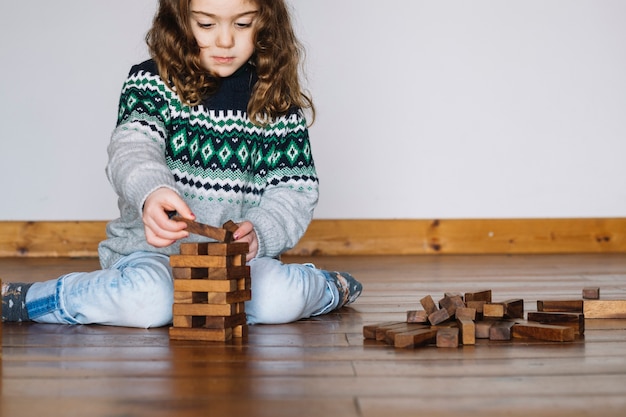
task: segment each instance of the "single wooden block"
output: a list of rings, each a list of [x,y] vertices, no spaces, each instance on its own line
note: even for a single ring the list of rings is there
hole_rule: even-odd
[[[222,225],[222,228],[233,233],[239,228],[239,226],[231,220],[228,220],[227,222]]]
[[[180,255],[207,255],[207,247],[208,243],[180,243]]]
[[[179,315],[188,316],[230,316],[236,314],[245,312],[244,303],[230,304],[221,305],[219,304],[187,304],[173,303],[173,315],[175,316]]]
[[[237,279],[246,277],[250,277],[250,270],[249,266],[230,266],[232,267],[216,268],[192,268],[178,267],[172,268],[174,279],[199,279],[222,280]]]
[[[428,320],[432,325],[436,325],[444,322],[450,318],[450,316],[447,310],[442,308],[437,310],[428,316]]]
[[[441,328],[437,330],[436,341],[436,346],[439,348],[457,348],[459,345],[459,329],[457,328],[447,327],[449,328]]]
[[[193,279],[174,279],[174,291],[189,292],[204,292],[227,293],[239,290],[245,290],[250,289],[251,283],[251,278],[239,278],[241,279],[223,280]]]
[[[394,347],[399,348],[413,348],[418,346],[422,346],[431,343],[436,342],[437,330],[435,329],[424,328],[396,334],[394,340]]]
[[[245,255],[231,255],[227,256],[215,255],[170,255],[170,265],[174,268],[180,267],[193,268],[225,268],[235,266],[240,266],[245,265]]]
[[[527,320],[530,322],[536,322],[544,324],[549,324],[572,327],[574,330],[575,334],[583,335],[585,328],[585,316],[581,313],[571,313],[549,312],[527,312]]]
[[[207,328],[234,328],[240,325],[246,324],[247,318],[245,313],[239,313],[231,316],[205,316],[201,317],[203,320],[201,326]],[[193,327],[199,327],[198,325]]]
[[[420,303],[425,311],[427,312],[427,315],[431,315],[433,313],[438,310],[438,309],[434,301],[430,295],[427,295],[420,300]]]
[[[489,339],[495,341],[502,341],[511,340],[512,336],[511,328],[515,325],[515,321],[496,321],[490,328]]]
[[[454,317],[457,308],[465,307],[465,304],[461,296],[457,295],[452,296],[446,296],[439,301],[439,305],[447,310],[450,317]]]
[[[237,326],[232,329],[232,337],[235,338],[241,338],[246,339],[248,336],[248,329],[249,329],[247,324],[242,324]]]
[[[411,331],[415,330],[430,329],[430,326],[421,324],[417,324],[405,323],[404,326],[395,327],[386,331],[384,340],[387,344],[391,345],[395,345],[395,338],[397,334]]]
[[[490,320],[484,320],[482,321],[476,321],[475,324],[475,338],[478,339],[489,339],[490,337],[490,329],[494,323],[496,321]]]
[[[474,345],[475,343],[476,335],[475,324],[473,320],[462,318],[457,320],[457,322],[459,327],[461,342],[464,345]]]
[[[579,313],[583,313],[583,300],[537,300],[537,310],[547,312],[564,312]]]
[[[524,303],[523,299],[511,299],[503,302],[502,303],[504,307],[504,318],[524,318]]]
[[[464,302],[464,294],[460,292],[445,292],[444,295],[444,297],[452,298],[453,297],[460,297]]]
[[[505,309],[504,305],[501,303],[485,303],[483,306],[483,316],[493,318],[504,318]]]
[[[427,323],[428,321],[428,316],[425,310],[410,310],[408,311],[407,312],[407,323]]]
[[[187,232],[207,237],[218,241],[227,242],[232,242],[233,239],[232,232],[222,228],[219,228],[194,221],[184,218],[178,215],[176,215],[171,217],[171,219],[179,222],[183,222],[187,224]]]
[[[582,295],[583,299],[589,299],[596,300],[600,298],[600,288],[596,287],[584,287],[582,291]]]
[[[512,333],[513,337],[523,338],[525,337],[548,341],[566,342],[574,340],[574,329],[570,327],[544,324],[538,323],[530,323],[516,323],[512,328]]]
[[[466,304],[467,308],[472,308],[476,310],[476,320],[482,320],[484,316],[483,309],[484,311],[484,305],[488,302],[484,301],[466,301]]]
[[[584,300],[584,310],[583,312],[586,319],[621,319],[626,318],[626,300]]]
[[[480,301],[488,303],[492,303],[492,291],[490,290],[482,290],[484,291],[472,292],[466,292],[465,295],[465,300],[466,304],[471,301]]]
[[[241,290],[226,293],[210,292],[206,294],[208,295],[207,302],[209,304],[216,304],[221,305],[225,304],[242,303],[251,300],[251,290]]]
[[[169,327],[169,335],[170,339],[177,340],[210,341],[217,341],[224,342],[232,340],[233,333],[232,329],[217,329],[195,328],[185,328]]]
[[[370,324],[366,325],[363,326],[363,337],[366,339],[376,339],[376,332],[377,328],[401,323],[402,322],[393,321],[389,321],[391,322],[386,322]]]
[[[464,319],[473,321],[476,320],[476,308],[462,307],[456,309],[455,317],[458,319]]]

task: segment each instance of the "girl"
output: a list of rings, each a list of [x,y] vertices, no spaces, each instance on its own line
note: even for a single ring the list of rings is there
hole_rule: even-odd
[[[249,244],[248,262],[252,278],[252,300],[245,303],[249,323],[284,323],[329,312],[354,301],[361,293],[362,285],[348,274],[319,270],[311,265],[283,264],[276,257],[297,243],[310,222],[318,197],[318,186],[303,109],[314,111],[312,101],[301,89],[298,74],[301,51],[293,31],[284,0],[161,0],[147,40],[152,59],[132,68],[122,90],[117,123],[108,150],[107,176],[119,197],[120,217],[107,225],[107,239],[98,247],[102,270],[89,273],[72,273],[53,280],[31,284],[7,284],[2,287],[3,321],[33,320],[44,323],[86,324],[91,323],[139,327],[164,326],[172,321],[173,285],[168,255],[179,252],[179,242],[200,239],[185,230],[187,224],[169,219],[168,212],[177,212],[181,217],[217,226],[232,218],[239,226],[233,237]]]

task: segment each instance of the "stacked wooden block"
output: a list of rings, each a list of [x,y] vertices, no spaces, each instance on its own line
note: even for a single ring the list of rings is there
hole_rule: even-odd
[[[492,341],[508,341],[514,338],[532,338],[540,340],[558,342],[570,342],[584,334],[584,321],[586,313],[592,318],[626,318],[626,301],[590,300],[599,297],[599,289],[584,288],[582,300],[537,300],[537,312],[529,312],[524,320],[524,299],[510,299],[497,302],[493,302],[491,290],[464,293],[446,293],[437,304],[429,294],[419,301],[423,309],[408,311],[406,322],[387,322],[363,326],[363,338],[383,341],[398,348],[413,348],[418,346],[433,345],[440,347],[457,347],[461,345],[475,345],[477,339],[488,339]]]
[[[232,242],[232,235],[225,229],[221,235],[222,229],[200,230],[209,226],[193,223],[189,223],[190,232],[206,235],[224,242],[182,243],[180,249],[180,255],[170,255],[170,264],[173,271],[174,283],[173,325],[169,330],[170,338],[180,340],[229,341],[235,338],[243,338],[247,336],[247,328],[244,302],[251,299],[251,286],[250,269],[246,264],[246,255],[249,249],[247,243]]]
[[[183,340],[228,341],[235,337],[247,337],[246,317],[244,303],[251,299],[250,278],[250,270],[244,261],[249,246],[245,243],[181,243],[181,254],[170,256],[170,264],[173,270],[174,281],[173,325],[169,330],[170,338]]]

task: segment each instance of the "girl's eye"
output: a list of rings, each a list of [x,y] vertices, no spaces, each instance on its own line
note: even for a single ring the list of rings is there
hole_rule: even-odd
[[[235,22],[235,27],[240,28],[248,28],[252,26],[252,22],[248,21],[244,21],[246,22]]]
[[[216,25],[213,23],[207,23],[197,22],[198,27],[199,27],[203,29],[207,29],[211,28]]]

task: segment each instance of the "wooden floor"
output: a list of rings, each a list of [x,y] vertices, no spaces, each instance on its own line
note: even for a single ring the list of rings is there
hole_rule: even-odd
[[[70,326],[3,323],[0,417],[41,416],[157,417],[166,416],[360,416],[364,417],[439,416],[626,416],[626,320],[586,320],[585,337],[572,343],[552,343],[518,339],[512,342],[479,341],[477,345],[450,349],[431,347],[399,351],[380,342],[363,341],[362,325],[405,318],[407,310],[418,308],[419,299],[426,295],[441,297],[444,292],[492,289],[494,301],[523,297],[527,311],[536,311],[536,299],[580,298],[583,286],[599,286],[603,297],[626,298],[626,255],[547,256],[327,257],[312,259],[319,267],[352,271],[364,284],[364,293],[353,306],[327,316],[286,325],[252,325],[247,343],[170,342],[166,328],[146,330],[95,326]],[[42,280],[68,271],[97,269],[97,260],[37,259],[0,259],[0,277],[5,281]],[[285,261],[312,261],[292,257]]]

